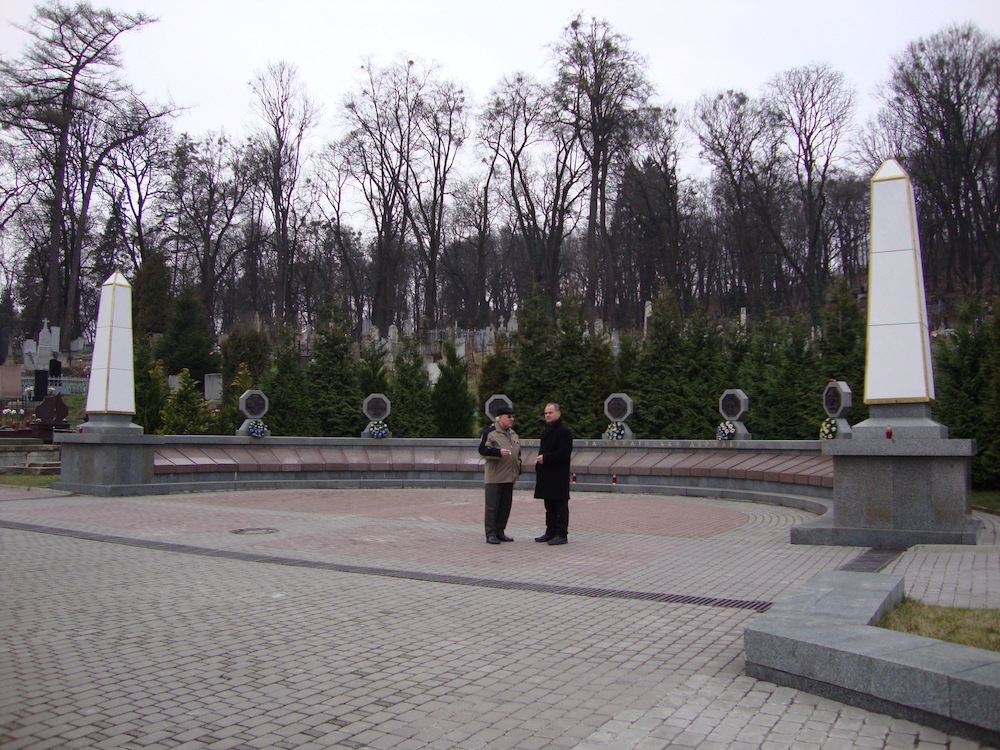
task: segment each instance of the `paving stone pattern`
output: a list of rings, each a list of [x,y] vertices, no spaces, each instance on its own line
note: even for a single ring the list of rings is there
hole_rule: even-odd
[[[0,489],[0,570],[3,598],[0,628],[0,748],[304,748],[976,748],[980,745],[913,724],[749,678],[742,673],[742,632],[755,610],[573,594],[584,588],[771,601],[802,581],[855,560],[864,549],[790,546],[787,530],[809,513],[750,503],[613,494],[576,495],[571,503],[571,544],[555,548],[531,542],[543,519],[540,504],[518,492],[508,532],[518,541],[496,546],[483,543],[481,493],[470,491],[304,491],[215,493],[116,500]],[[974,607],[994,594],[991,582],[956,585],[968,577],[996,577],[997,549],[984,547],[975,553],[910,550],[893,564],[918,570],[922,592],[944,591]],[[309,567],[309,563],[364,566],[411,575],[405,578]],[[562,595],[504,584],[553,584],[567,587]],[[471,586],[418,580],[447,573]],[[232,558],[241,553],[257,555],[260,563]],[[239,529],[276,530],[271,533],[232,534]],[[229,558],[180,550],[224,551]]]

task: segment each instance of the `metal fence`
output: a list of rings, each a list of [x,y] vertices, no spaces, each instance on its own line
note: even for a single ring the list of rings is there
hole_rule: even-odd
[[[89,379],[87,378],[61,377],[48,380],[49,391],[65,395],[86,395]],[[34,388],[34,378],[31,376],[22,376],[21,381],[22,393],[27,393],[28,390]]]

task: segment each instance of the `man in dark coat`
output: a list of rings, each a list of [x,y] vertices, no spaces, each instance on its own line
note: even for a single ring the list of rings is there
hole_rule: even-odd
[[[570,462],[573,446],[571,430],[563,423],[561,409],[557,404],[549,403],[544,407],[544,417],[547,424],[540,437],[539,450],[536,460],[536,481],[534,497],[543,499],[546,513],[546,531],[534,541],[557,545],[567,544],[568,539],[568,506],[570,486]]]

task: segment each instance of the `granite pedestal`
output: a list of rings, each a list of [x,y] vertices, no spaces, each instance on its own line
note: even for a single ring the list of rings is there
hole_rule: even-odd
[[[851,441],[825,441],[821,451],[834,459],[833,512],[791,529],[791,543],[808,544],[903,548],[918,544],[975,544],[979,523],[971,515],[970,497],[971,479],[971,458],[975,453],[975,441],[947,439],[947,430],[929,418],[929,408],[924,405],[898,405],[894,408],[872,408],[873,416],[855,427]]]

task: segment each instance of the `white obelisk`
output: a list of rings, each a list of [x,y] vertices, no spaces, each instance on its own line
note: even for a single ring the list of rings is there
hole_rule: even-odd
[[[135,411],[135,394],[132,329],[131,286],[122,274],[116,271],[102,285],[86,406],[88,421],[83,427],[84,431],[128,430],[141,432],[141,427],[130,423]]]
[[[947,437],[947,429],[930,419],[930,404],[935,397],[930,341],[914,195],[910,179],[897,161],[890,159],[883,163],[871,180],[871,225],[865,382],[864,401],[870,406],[871,418],[855,427],[855,437]]]

